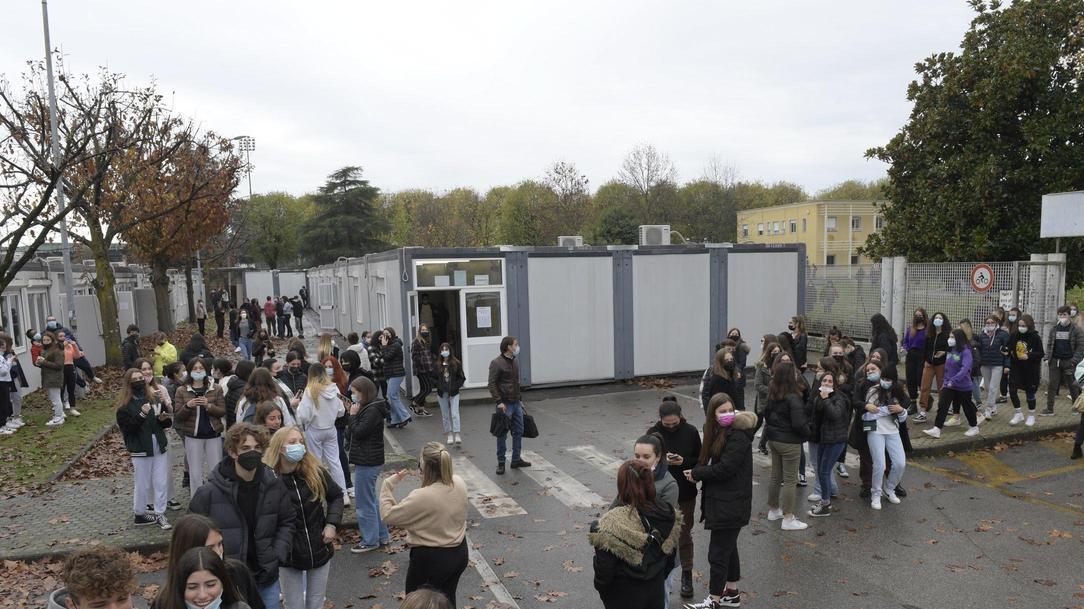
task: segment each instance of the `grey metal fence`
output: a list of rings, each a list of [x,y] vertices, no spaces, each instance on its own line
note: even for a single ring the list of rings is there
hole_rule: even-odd
[[[805,312],[808,333],[825,336],[833,325],[839,327],[845,335],[860,340],[868,340],[870,336],[870,317],[881,311],[881,264],[838,266],[808,266],[806,275]]]

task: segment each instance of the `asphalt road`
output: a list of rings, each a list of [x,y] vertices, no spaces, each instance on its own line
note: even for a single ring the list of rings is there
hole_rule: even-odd
[[[858,498],[857,473],[843,481],[838,513],[823,519],[805,518],[811,528],[800,532],[784,532],[764,518],[767,470],[758,458],[753,521],[739,538],[742,567],[743,606],[761,608],[891,608],[1084,607],[1084,573],[1079,566],[1084,544],[1084,501],[1081,497],[1082,461],[1069,461],[1069,440],[1061,439],[909,463],[903,481],[910,494],[899,506],[888,504],[878,513]],[[494,439],[488,435],[489,406],[463,408],[464,447],[455,451],[458,470],[478,492],[478,506],[469,508],[472,563],[460,582],[459,607],[582,608],[602,607],[592,584],[592,551],[586,540],[587,524],[601,512],[590,504],[611,499],[616,492],[612,466],[631,454],[633,439],[653,423],[662,390],[646,390],[548,399],[527,403],[543,435],[524,442],[536,467],[495,476]],[[333,561],[328,598],[336,607],[394,609],[405,580],[407,553],[352,555],[344,548]],[[425,441],[441,439],[439,415],[390,433],[406,452],[415,454]],[[706,531],[695,531],[697,599],[707,594]],[[696,426],[704,421],[698,403],[690,397],[680,400]],[[682,606],[675,589],[670,606]]]

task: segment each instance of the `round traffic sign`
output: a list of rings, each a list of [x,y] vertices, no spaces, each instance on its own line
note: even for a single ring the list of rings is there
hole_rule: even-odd
[[[971,287],[978,292],[987,292],[994,286],[994,273],[992,268],[989,264],[981,263],[976,265],[971,269],[970,279]]]

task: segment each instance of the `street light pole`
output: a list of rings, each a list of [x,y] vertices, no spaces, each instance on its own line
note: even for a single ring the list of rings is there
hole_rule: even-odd
[[[250,157],[250,153],[255,150],[255,140],[252,136],[242,135],[230,139],[239,142],[238,149],[246,154],[246,169],[249,191],[249,199],[253,197],[252,184],[252,170]]]
[[[42,0],[42,7],[45,53],[45,58],[47,70],[47,83],[49,99],[49,110],[52,164],[54,171],[60,172],[60,155],[58,131],[57,104],[54,85],[48,15],[47,0]],[[59,225],[61,239],[63,267],[66,297],[65,295],[65,321],[72,330],[77,329],[77,320],[75,315],[74,298],[74,285],[72,271],[69,238],[66,218],[62,218]],[[57,206],[57,213],[63,215],[65,211],[65,194],[63,178],[61,174],[56,190]]]

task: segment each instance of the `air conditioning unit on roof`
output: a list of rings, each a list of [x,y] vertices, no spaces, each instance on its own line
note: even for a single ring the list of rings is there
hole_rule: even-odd
[[[582,247],[584,243],[582,236],[558,236],[558,246],[570,248],[577,247]]]
[[[670,230],[670,225],[641,225],[639,228],[639,245],[643,246],[662,245],[671,245]]]

